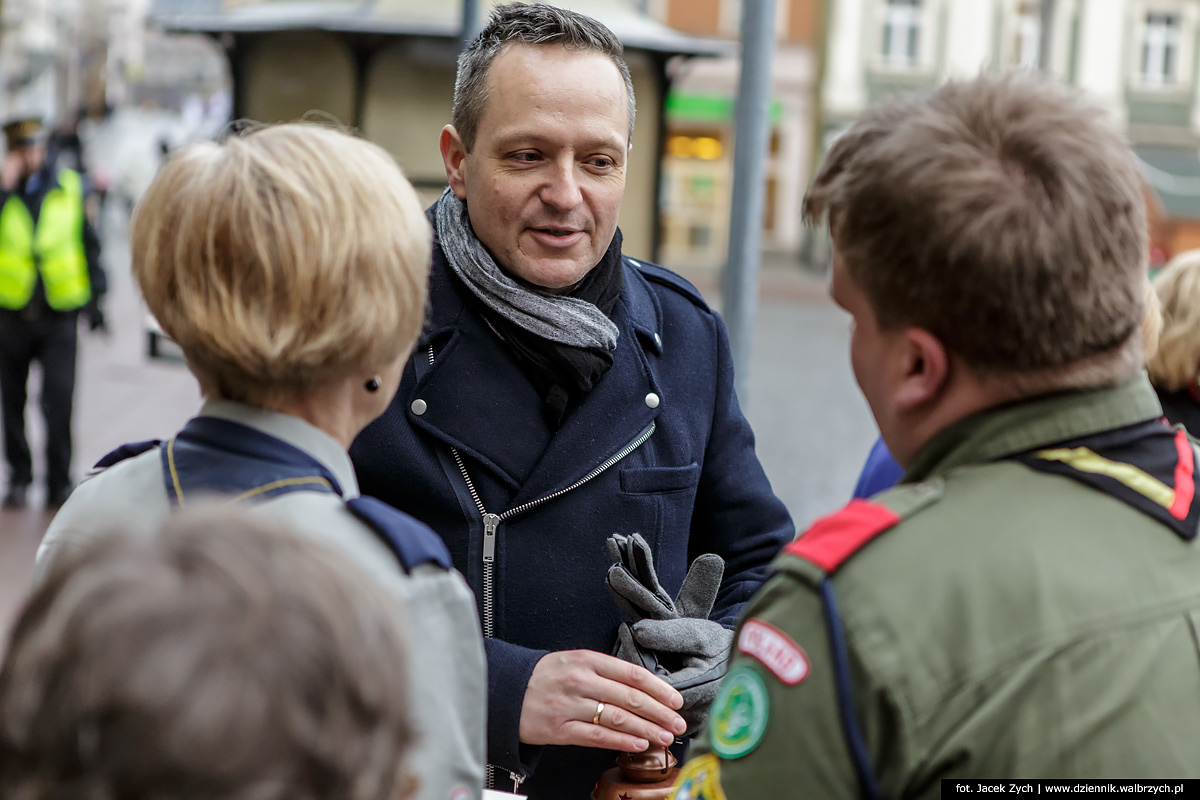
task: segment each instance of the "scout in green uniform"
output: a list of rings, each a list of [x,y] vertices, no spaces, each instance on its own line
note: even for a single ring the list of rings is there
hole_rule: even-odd
[[[959,82],[870,111],[833,146],[805,201],[810,219],[829,215],[835,253],[830,294],[854,317],[850,360],[888,447],[907,471],[899,487],[821,519],[778,556],[775,574],[749,604],[735,637],[730,671],[678,782],[674,800],[769,798],[938,797],[943,778],[1200,778],[1200,505],[1194,482],[1197,448],[1185,432],[1169,427],[1140,366],[1146,222],[1136,161],[1102,114],[1066,88],[1010,76]]]

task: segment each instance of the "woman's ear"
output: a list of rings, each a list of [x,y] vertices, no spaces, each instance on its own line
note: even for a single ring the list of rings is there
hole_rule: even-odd
[[[905,413],[914,411],[934,402],[942,395],[949,377],[949,358],[945,347],[935,335],[923,328],[911,327],[903,331],[904,370],[900,383],[894,395],[895,404],[898,410]]]

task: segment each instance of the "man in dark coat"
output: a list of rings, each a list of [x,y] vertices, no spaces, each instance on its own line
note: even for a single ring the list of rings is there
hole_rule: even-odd
[[[436,227],[429,320],[391,408],[361,435],[352,450],[364,490],[415,516],[439,532],[476,593],[485,635],[489,674],[488,776],[499,789],[517,783],[530,798],[584,800],[618,751],[666,745],[695,725],[711,697],[681,678],[726,659],[730,629],[780,547],[795,533],[755,454],[753,434],[738,405],[725,326],[691,285],[668,270],[623,256],[617,226],[635,110],[631,79],[618,42],[608,29],[585,16],[537,4],[498,7],[486,29],[459,60],[453,116],[440,141],[450,187],[428,214]],[[605,587],[608,537],[638,533],[646,542],[664,593],[675,597],[694,558],[710,552],[723,557],[726,569],[707,619],[654,620],[633,632],[638,643],[666,656],[661,678],[613,656],[622,617]]]

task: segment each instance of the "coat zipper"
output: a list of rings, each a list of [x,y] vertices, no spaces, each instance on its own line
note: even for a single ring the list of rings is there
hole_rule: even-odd
[[[494,638],[494,565],[498,527],[501,522],[540,506],[586,484],[629,455],[648,440],[656,428],[656,423],[652,421],[641,433],[610,458],[573,484],[550,494],[522,504],[497,515],[486,510],[457,448],[451,446],[450,450],[462,476],[472,499],[480,513],[484,528],[483,555],[483,610],[482,629],[485,638]],[[487,788],[495,788],[494,779],[495,767],[489,763],[486,767]],[[515,793],[525,777],[510,771]],[[434,351],[432,345],[428,348],[428,362],[431,367],[434,363]]]

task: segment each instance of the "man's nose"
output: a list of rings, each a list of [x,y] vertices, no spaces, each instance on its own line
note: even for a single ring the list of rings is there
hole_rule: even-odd
[[[559,211],[569,211],[579,206],[582,201],[580,185],[574,162],[565,159],[561,162],[556,162],[548,173],[546,182],[542,189],[541,196],[543,202]]]

